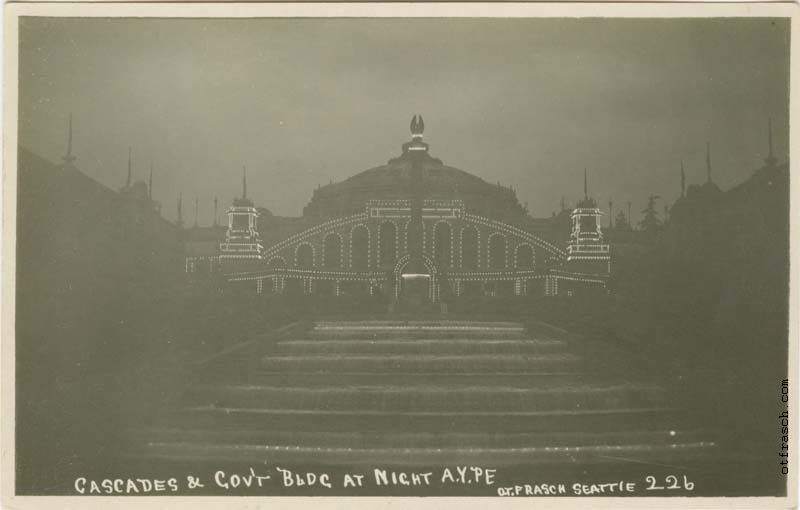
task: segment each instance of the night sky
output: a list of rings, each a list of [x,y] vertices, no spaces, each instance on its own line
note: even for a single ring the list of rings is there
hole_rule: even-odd
[[[398,156],[413,113],[423,114],[432,155],[489,181],[512,185],[534,216],[549,216],[565,194],[568,204],[582,195],[583,168],[589,170],[590,192],[603,205],[633,201],[635,211],[642,208],[648,194],[657,193],[670,204],[678,195],[681,158],[690,184],[705,181],[705,142],[711,141],[714,179],[724,190],[748,177],[767,154],[767,117],[773,117],[776,156],[788,158],[789,22],[775,19],[569,20],[435,20],[104,19],[24,18],[20,27],[20,145],[56,162],[65,152],[68,113],[73,111],[76,164],[84,172],[116,190],[125,182],[128,146],[133,146],[134,179],[146,180],[151,161],[155,166],[154,198],[164,204],[164,216],[174,219],[176,195],[182,191],[185,204],[200,196],[200,224],[210,224],[214,193],[224,205],[240,192],[242,165],[248,167],[248,194],[259,204],[281,215],[299,215],[316,185],[341,180]]]

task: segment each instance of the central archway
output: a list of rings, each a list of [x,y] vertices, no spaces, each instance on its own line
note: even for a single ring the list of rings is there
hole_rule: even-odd
[[[422,260],[425,267],[430,274],[430,278],[428,288],[428,298],[430,302],[434,302],[438,301],[438,282],[436,265],[427,256],[423,255]],[[410,255],[407,254],[400,258],[395,266],[393,274],[394,278],[394,292],[395,298],[399,298],[402,288],[402,277],[403,271],[410,261]]]

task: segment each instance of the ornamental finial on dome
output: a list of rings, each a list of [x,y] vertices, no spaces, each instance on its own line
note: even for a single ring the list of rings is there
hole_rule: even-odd
[[[390,163],[396,160],[406,158],[411,154],[415,154],[419,155],[423,154],[427,156],[429,148],[428,144],[423,141],[423,134],[425,126],[422,115],[416,114],[412,117],[410,124],[411,140],[402,144],[402,155],[389,161]],[[441,161],[435,158],[431,158],[431,159],[441,164]]]
[[[414,115],[411,122],[410,129],[413,137],[421,137],[424,131],[424,121],[421,115]]]

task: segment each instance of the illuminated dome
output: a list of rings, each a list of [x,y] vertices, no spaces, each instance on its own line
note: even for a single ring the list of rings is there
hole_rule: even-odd
[[[518,219],[525,216],[525,210],[520,204],[513,189],[489,183],[479,177],[459,169],[445,165],[442,161],[428,154],[429,145],[421,140],[424,127],[421,117],[416,125],[412,120],[412,140],[402,145],[402,153],[399,157],[391,159],[387,164],[363,171],[341,182],[328,184],[315,190],[311,200],[304,210],[304,216],[308,218],[321,218],[340,217],[364,211],[367,200],[392,199],[408,199],[411,194],[410,172],[411,166],[409,154],[423,152],[425,156],[422,169],[426,199],[457,199],[465,202],[466,211],[484,216],[508,220]]]

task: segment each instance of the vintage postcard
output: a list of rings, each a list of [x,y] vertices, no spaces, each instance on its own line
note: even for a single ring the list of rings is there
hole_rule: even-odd
[[[790,123],[797,106],[795,4],[130,4],[5,4],[3,284],[3,504],[9,508],[347,508],[622,507],[795,507],[797,475],[798,187],[789,163],[798,138]]]

